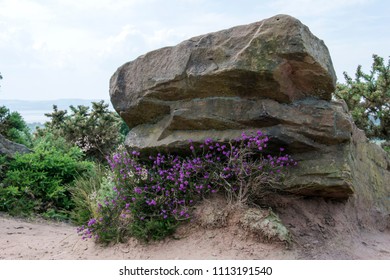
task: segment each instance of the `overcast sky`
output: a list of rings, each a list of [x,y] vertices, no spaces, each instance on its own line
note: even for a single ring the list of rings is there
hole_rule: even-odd
[[[353,75],[358,64],[362,64],[364,70],[369,71],[374,53],[388,59],[390,52],[390,1],[386,0],[252,0],[69,0],[0,0],[0,72],[4,78],[0,82],[0,99],[50,100],[64,98],[109,99],[108,86],[110,77],[119,66],[151,50],[169,45],[173,45],[194,36],[260,20],[282,13],[296,17],[309,27],[316,36],[324,40],[330,51],[339,81],[343,81],[342,76],[343,70]]]

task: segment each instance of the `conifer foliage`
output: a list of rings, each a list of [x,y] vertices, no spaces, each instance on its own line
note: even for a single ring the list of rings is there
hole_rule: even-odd
[[[109,105],[104,103],[104,101],[92,102],[92,108],[83,105],[75,106],[70,106],[70,113],[66,110],[59,110],[57,106],[53,104],[53,112],[45,115],[51,119],[45,124],[45,128],[38,130],[38,134],[43,134],[49,131],[58,136],[64,137],[69,143],[76,145],[83,151],[88,158],[104,162],[105,158],[123,139],[120,134],[121,120],[117,114],[109,110]]]
[[[361,65],[358,65],[354,80],[344,71],[345,84],[338,84],[335,94],[335,98],[343,99],[347,104],[354,120],[356,124],[359,128],[364,130],[367,136],[372,139],[390,140],[390,58],[386,64],[383,58],[377,55],[373,55],[373,63],[369,73],[363,73]]]

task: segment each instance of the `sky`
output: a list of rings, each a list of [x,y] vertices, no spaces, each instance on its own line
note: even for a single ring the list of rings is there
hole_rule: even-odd
[[[279,14],[288,14],[297,18],[311,29],[313,34],[323,40],[329,49],[339,82],[343,82],[343,71],[353,76],[357,67],[360,63],[366,73],[370,70],[373,54],[378,54],[388,60],[390,55],[390,1],[386,0],[235,0],[49,0],[0,0],[0,72],[3,78],[0,82],[0,104],[2,99],[35,100],[49,100],[73,98],[92,99],[109,99],[109,79],[119,66],[149,51],[166,46],[176,45],[182,41],[195,36],[261,20]]]

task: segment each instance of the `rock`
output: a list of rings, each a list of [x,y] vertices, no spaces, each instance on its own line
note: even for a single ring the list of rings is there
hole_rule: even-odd
[[[10,158],[13,158],[16,153],[18,153],[22,154],[31,152],[32,151],[25,146],[8,140],[4,137],[4,136],[0,134],[0,155],[4,155]]]
[[[373,184],[385,193],[390,193],[385,185],[389,172],[388,162],[378,149],[367,142],[355,126],[344,102],[330,100],[335,87],[336,77],[328,50],[323,41],[314,36],[298,19],[285,15],[278,15],[262,21],[192,38],[175,46],[152,51],[120,67],[110,79],[110,95],[113,106],[131,129],[126,139],[128,148],[141,150],[145,153],[158,151],[167,152],[181,152],[188,147],[188,139],[198,144],[209,138],[221,141],[227,141],[239,137],[243,131],[250,133],[260,130],[270,136],[269,151],[276,152],[281,146],[299,162],[298,167],[289,171],[285,191],[293,194],[340,199],[350,198]]]
[[[115,109],[132,129],[127,139],[127,145],[141,149],[166,148],[170,150],[186,145],[189,138],[199,142],[207,137],[222,139],[236,138],[244,130],[266,128],[276,134],[285,135],[285,144],[291,144],[290,148],[294,150],[319,149],[316,140],[324,144],[347,141],[352,126],[340,106],[328,102],[335,87],[335,74],[329,53],[324,43],[313,35],[308,28],[295,18],[283,14],[258,22],[192,38],[174,47],[163,48],[146,54],[120,67],[112,77],[110,83],[110,96]]]
[[[286,227],[285,227],[280,219],[273,211],[269,209],[267,210],[255,208],[248,208],[245,212],[240,220],[240,222],[243,228],[256,235],[264,239],[269,240],[282,241],[288,244],[292,243],[292,238],[290,233]]]
[[[113,106],[130,127],[155,122],[170,115],[180,101],[210,98],[272,99],[282,103],[289,103],[310,96],[329,101],[335,88],[336,77],[328,50],[324,43],[312,34],[307,27],[295,18],[285,15],[279,15],[262,21],[192,38],[172,47],[168,47],[150,52],[120,67],[112,77],[110,83],[110,95]]]
[[[374,217],[380,221],[380,223],[388,225],[390,212],[390,159],[388,154],[381,147],[376,144],[369,142],[363,131],[354,126],[352,141],[349,146],[347,157],[351,172],[350,179],[355,191],[355,196],[352,197],[352,203],[364,210],[359,212],[358,219],[364,224],[370,224],[364,220],[369,220]]]
[[[330,145],[326,149],[319,151],[294,154],[294,158],[299,161],[297,168],[290,169],[287,184],[287,190],[295,194],[310,196],[318,196],[330,198],[343,199],[350,197],[358,202],[359,206],[364,205],[365,209],[374,209],[378,208],[384,210],[384,213],[390,213],[390,183],[390,159],[387,153],[379,146],[368,141],[363,131],[359,129],[353,123],[350,139],[346,143],[335,145]]]
[[[136,126],[130,132],[126,140],[127,145],[142,149],[158,149],[173,150],[182,146],[187,147],[189,138],[195,142],[201,142],[208,137],[221,140],[227,140],[234,139],[240,136],[243,130],[255,132],[259,129],[268,134],[273,136],[273,141],[279,145],[288,146],[289,152],[320,151],[327,147],[325,146],[349,142],[351,136],[352,124],[349,116],[340,103],[311,99],[296,101],[290,104],[284,104],[270,99],[250,100],[231,98],[208,98],[206,99],[196,99],[175,104],[170,115],[155,123],[149,123]]]

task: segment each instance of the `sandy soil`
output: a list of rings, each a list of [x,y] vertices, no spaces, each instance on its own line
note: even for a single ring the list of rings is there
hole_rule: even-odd
[[[132,239],[126,243],[105,247],[96,244],[91,240],[84,241],[76,234],[76,227],[65,223],[57,223],[45,221],[29,221],[2,216],[0,220],[0,259],[114,259],[230,259],[291,259],[297,257],[293,251],[284,250],[284,244],[265,244],[252,241],[242,241],[234,230],[205,230],[194,232],[188,235],[185,229],[175,238],[169,238],[164,241],[144,244]]]
[[[37,220],[31,221],[9,217],[5,215],[0,215],[0,259],[26,259],[30,260],[39,259],[70,259],[74,260],[81,259],[109,259],[113,260],[122,259],[205,259],[390,259],[390,232],[369,230],[343,236],[327,237],[325,242],[317,237],[313,232],[305,234],[294,232],[298,237],[298,241],[290,249],[286,249],[285,245],[280,243],[269,243],[249,237],[237,226],[229,226],[222,229],[211,229],[184,227],[173,238],[169,238],[164,241],[144,244],[132,239],[126,243],[105,247],[94,244],[92,240],[84,241],[76,234],[76,227],[69,224]],[[297,227],[290,224],[291,230]]]

